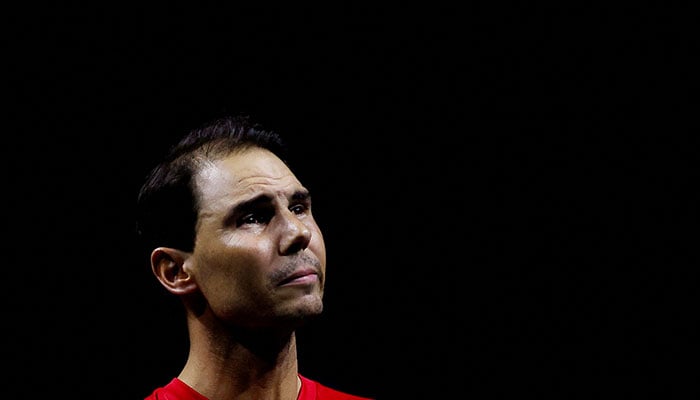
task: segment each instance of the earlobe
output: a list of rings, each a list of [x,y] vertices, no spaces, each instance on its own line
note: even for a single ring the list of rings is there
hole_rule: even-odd
[[[159,281],[169,292],[179,295],[187,294],[193,292],[196,288],[196,284],[192,275],[188,272],[184,266],[190,254],[176,249],[164,247],[158,247],[151,254],[151,261],[152,271]]]

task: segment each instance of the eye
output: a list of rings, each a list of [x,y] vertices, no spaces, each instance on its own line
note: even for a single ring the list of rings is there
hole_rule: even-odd
[[[297,215],[306,213],[309,209],[309,205],[300,203],[298,204],[293,205],[288,209]]]
[[[260,211],[256,212],[250,213],[244,215],[237,220],[237,226],[245,225],[250,224],[265,224],[269,222],[272,216],[270,212],[264,211]]]

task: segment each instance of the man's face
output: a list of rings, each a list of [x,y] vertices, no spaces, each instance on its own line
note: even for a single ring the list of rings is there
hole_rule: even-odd
[[[302,318],[321,314],[326,262],[325,247],[322,234],[311,213],[311,200],[307,191],[284,163],[271,152],[257,147],[234,153],[224,158],[204,165],[195,178],[200,197],[200,205],[195,247],[192,255],[185,264],[214,314],[228,323],[252,328],[280,326],[298,323]]]

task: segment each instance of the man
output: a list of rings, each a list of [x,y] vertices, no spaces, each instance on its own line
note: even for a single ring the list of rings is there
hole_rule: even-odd
[[[330,388],[301,375],[298,371],[295,329],[322,312],[326,265],[326,254],[323,236],[312,214],[310,194],[287,165],[280,137],[243,117],[225,117],[189,133],[150,174],[141,189],[138,199],[138,233],[150,255],[151,270],[164,288],[181,299],[185,312],[190,343],[188,357],[179,375],[149,395],[146,400],[300,399],[337,399],[354,400],[367,399]]]

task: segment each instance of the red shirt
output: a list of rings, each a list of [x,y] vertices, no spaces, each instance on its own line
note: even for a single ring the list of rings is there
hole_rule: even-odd
[[[299,375],[302,385],[297,400],[372,400],[369,398],[361,397],[341,392]],[[173,378],[167,385],[156,389],[147,397],[143,400],[208,400],[208,399],[177,378]]]

